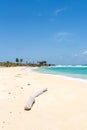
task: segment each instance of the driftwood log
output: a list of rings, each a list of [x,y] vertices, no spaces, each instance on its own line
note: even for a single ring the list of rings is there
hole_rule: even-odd
[[[26,111],[31,110],[32,107],[35,102],[35,98],[42,94],[46,91],[47,91],[47,88],[43,88],[45,89],[40,90],[33,95],[29,97],[28,101],[25,106],[24,109],[24,110],[28,110]]]

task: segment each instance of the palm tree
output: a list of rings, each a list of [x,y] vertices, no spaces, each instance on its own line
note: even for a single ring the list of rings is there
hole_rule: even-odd
[[[23,59],[20,59],[20,63],[24,62],[23,61]]]
[[[16,63],[19,63],[19,58],[16,58],[15,62],[16,60]]]
[[[38,64],[39,62],[39,66],[46,66],[47,65],[47,61],[39,61]]]

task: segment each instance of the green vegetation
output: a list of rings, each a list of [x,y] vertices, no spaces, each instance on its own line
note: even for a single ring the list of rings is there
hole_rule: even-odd
[[[17,64],[19,63],[19,59],[17,57],[16,60],[15,60]]]
[[[34,63],[29,62],[23,63],[23,59],[21,58],[22,59],[17,58],[16,57],[15,62],[5,61],[7,62],[0,62],[0,66],[10,67],[23,66],[27,66],[36,67],[49,66],[53,66],[55,64],[48,64],[47,61],[39,61],[36,63],[32,62]]]

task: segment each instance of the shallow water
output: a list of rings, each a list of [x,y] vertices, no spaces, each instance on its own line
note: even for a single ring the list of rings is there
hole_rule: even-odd
[[[87,66],[55,66],[53,67],[42,67],[35,70],[33,71],[37,71],[43,73],[51,74],[56,75],[60,75],[69,77],[76,78],[85,79],[86,81],[87,77]]]

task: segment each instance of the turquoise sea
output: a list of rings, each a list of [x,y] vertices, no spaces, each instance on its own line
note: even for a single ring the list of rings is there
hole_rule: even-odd
[[[40,72],[41,73],[51,74],[55,75],[59,75],[69,77],[83,79],[87,80],[87,66],[73,66],[69,65],[71,66],[60,66],[46,67],[42,67],[35,70],[36,71]]]

